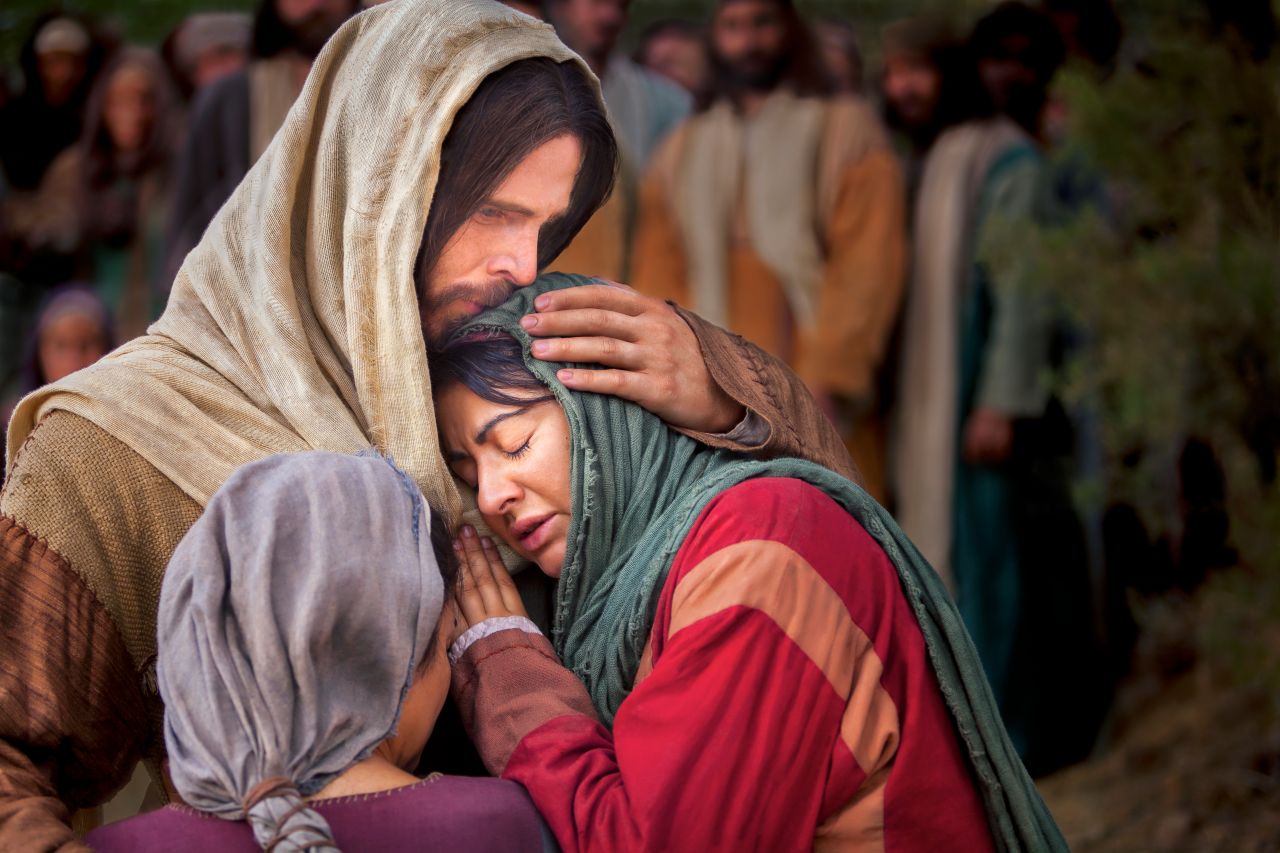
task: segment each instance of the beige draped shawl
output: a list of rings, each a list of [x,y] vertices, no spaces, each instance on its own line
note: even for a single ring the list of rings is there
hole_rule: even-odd
[[[272,453],[312,450],[351,452],[374,445],[410,474],[431,503],[456,517],[462,504],[439,450],[413,271],[439,171],[441,145],[455,114],[487,75],[516,60],[540,56],[580,62],[547,26],[491,0],[400,0],[365,11],[341,27],[321,53],[277,136],[215,218],[176,276],[167,309],[146,336],[127,343],[98,364],[27,396],[15,410],[8,435],[8,463],[39,420],[61,408],[86,418],[133,449],[202,506],[236,467]]]

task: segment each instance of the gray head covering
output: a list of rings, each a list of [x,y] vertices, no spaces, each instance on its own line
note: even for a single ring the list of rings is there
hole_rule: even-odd
[[[165,738],[173,782],[186,803],[227,819],[249,819],[259,843],[276,851],[336,850],[326,821],[303,802],[395,731],[401,704],[436,630],[445,593],[431,545],[429,511],[416,485],[383,457],[311,452],[269,457],[239,468],[213,496],[205,511],[177,547],[163,580],[158,621],[158,681],[165,704]]]
[[[236,50],[248,52],[252,36],[252,20],[250,14],[234,12],[210,12],[191,15],[184,20],[176,38],[174,51],[176,60],[183,71],[189,74],[194,70],[202,54],[215,49]]]

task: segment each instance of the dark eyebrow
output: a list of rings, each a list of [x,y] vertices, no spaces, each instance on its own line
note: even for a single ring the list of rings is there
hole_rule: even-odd
[[[525,406],[512,411],[497,415],[484,424],[482,428],[474,435],[474,443],[478,445],[486,443],[489,431],[500,423],[510,418],[524,414],[529,411],[529,407]]]

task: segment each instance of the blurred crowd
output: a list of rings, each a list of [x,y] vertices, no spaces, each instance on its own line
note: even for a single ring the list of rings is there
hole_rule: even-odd
[[[1096,522],[1073,506],[1069,483],[1091,457],[1087,416],[1064,408],[1046,380],[1076,335],[1049,296],[1036,288],[1019,253],[1019,229],[1088,205],[1107,212],[1105,182],[1087,167],[1050,158],[1068,129],[1071,104],[1051,94],[1055,73],[1069,61],[1105,75],[1121,47],[1122,26],[1109,0],[1045,0],[993,4],[975,23],[920,17],[896,22],[868,37],[849,20],[805,20],[788,0],[718,0],[703,20],[663,20],[646,27],[629,53],[620,47],[630,12],[627,0],[511,0],[509,5],[550,22],[599,77],[623,157],[617,190],[551,268],[596,275],[687,305],[792,365],[844,435],[869,491],[886,505],[954,591],[1015,740],[1033,772],[1052,769],[1088,753],[1113,687]],[[0,379],[6,412],[19,396],[93,362],[116,345],[141,334],[159,314],[182,260],[277,131],[325,40],[362,5],[356,0],[262,0],[254,15],[213,11],[190,16],[156,49],[123,43],[87,17],[51,11],[34,23],[0,115]]]

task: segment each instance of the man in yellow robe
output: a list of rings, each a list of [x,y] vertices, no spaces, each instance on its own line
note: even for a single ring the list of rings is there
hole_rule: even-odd
[[[880,366],[900,304],[906,256],[903,181],[881,122],[867,103],[852,96],[833,96],[815,60],[810,37],[789,0],[720,0],[710,25],[714,94],[707,106],[678,128],[660,147],[640,188],[638,227],[632,250],[632,284],[643,292],[686,305],[790,363],[838,425],[871,493],[884,496],[883,430],[877,403]]]

